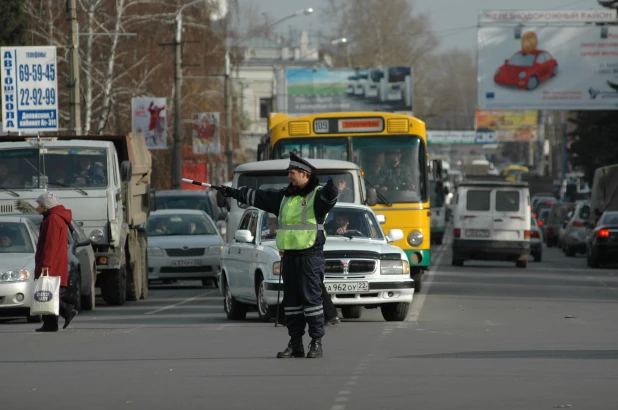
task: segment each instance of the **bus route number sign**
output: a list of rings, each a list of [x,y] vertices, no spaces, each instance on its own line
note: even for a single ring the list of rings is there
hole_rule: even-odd
[[[316,119],[313,124],[315,133],[328,133],[329,131],[329,121],[325,119]]]

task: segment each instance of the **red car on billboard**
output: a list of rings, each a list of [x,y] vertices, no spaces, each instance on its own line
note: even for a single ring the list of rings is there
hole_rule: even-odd
[[[498,68],[494,76],[494,83],[502,85],[516,87],[520,89],[533,90],[542,82],[556,75],[558,71],[558,62],[553,58],[549,52],[541,50],[533,50],[527,52],[519,51],[510,58],[506,60],[504,64]]]

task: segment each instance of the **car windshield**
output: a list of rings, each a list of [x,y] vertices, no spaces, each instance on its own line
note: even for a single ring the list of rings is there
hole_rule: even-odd
[[[205,193],[200,195],[180,195],[176,196],[172,195],[156,195],[156,205],[157,209],[185,209],[200,210],[205,212],[212,218],[216,218],[212,205]]]
[[[532,67],[534,63],[535,58],[535,54],[527,54],[519,53],[520,52],[516,53],[508,60],[508,64],[514,66],[528,67]]]
[[[325,229],[327,236],[343,236],[353,238],[355,237],[378,240],[383,240],[384,238],[381,228],[373,213],[367,209],[336,207],[329,213],[325,223]]]
[[[34,253],[34,248],[27,228],[25,224],[14,222],[0,222],[0,253]]]
[[[605,212],[603,216],[599,222],[599,225],[618,225],[618,212]]]
[[[147,228],[148,236],[152,237],[157,236],[191,235],[217,235],[216,228],[206,216],[197,214],[187,214],[179,213],[177,214],[153,215],[148,219]]]

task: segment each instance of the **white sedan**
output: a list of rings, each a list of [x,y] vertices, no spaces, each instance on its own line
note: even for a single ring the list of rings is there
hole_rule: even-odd
[[[34,279],[35,255],[37,244],[38,230],[32,221],[25,217],[17,216],[0,216],[0,316],[14,316],[19,315],[27,317],[28,322],[40,322],[41,316],[29,316],[34,291]]]
[[[380,308],[384,319],[388,321],[403,321],[407,315],[414,294],[414,282],[410,277],[409,260],[401,249],[388,243],[403,238],[403,232],[398,229],[390,230],[388,237],[384,234],[377,217],[369,207],[350,203],[338,203],[328,216],[325,225],[327,236],[324,252],[326,261],[325,284],[334,304],[342,309],[343,318],[360,318],[363,308]],[[280,304],[283,299],[283,285],[280,275],[280,257],[275,242],[277,225],[275,216],[251,207],[245,211],[235,235],[235,241],[226,245],[222,251],[219,287],[224,299],[224,308],[230,320],[244,320],[248,309],[255,307],[261,320],[268,321],[275,316],[278,293]],[[345,232],[340,227],[347,220]]]
[[[219,271],[221,251],[223,247],[223,241],[213,221],[203,210],[164,210],[151,212],[147,223],[148,243],[148,281],[157,280],[168,281],[182,279],[191,280],[189,279],[201,280],[204,286],[210,285],[214,282],[216,287],[217,275]]]

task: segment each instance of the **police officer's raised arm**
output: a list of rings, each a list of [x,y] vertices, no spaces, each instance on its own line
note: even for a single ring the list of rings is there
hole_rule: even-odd
[[[334,207],[337,201],[338,193],[339,192],[337,188],[334,184],[330,176],[327,183],[323,188],[318,191],[319,193],[315,199],[314,208],[315,213],[317,217],[321,218],[325,217],[328,212]]]
[[[222,194],[227,197],[231,197],[245,204],[261,209],[278,216],[281,202],[284,196],[284,190],[276,191],[268,191],[243,187],[236,189],[224,186],[220,188]]]

